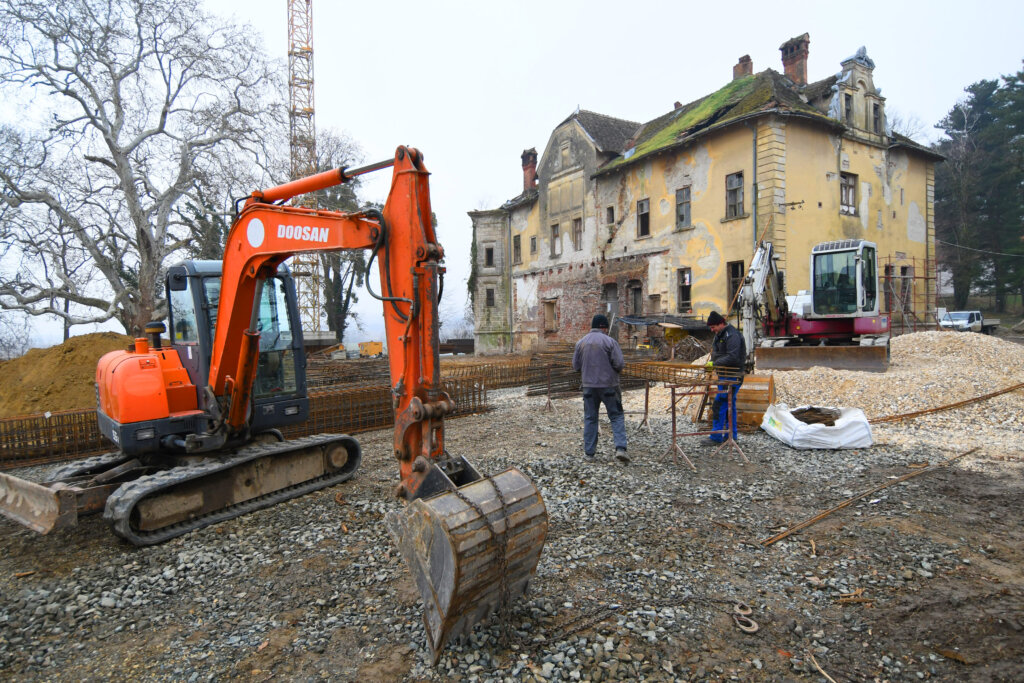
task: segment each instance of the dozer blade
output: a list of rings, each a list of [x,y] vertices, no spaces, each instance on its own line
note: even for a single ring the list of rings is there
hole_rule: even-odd
[[[57,487],[52,488],[5,474],[0,473],[0,513],[9,518],[41,534],[46,534],[54,530],[77,525],[76,491]]]
[[[759,370],[802,370],[817,366],[838,369],[878,372],[885,372],[889,364],[889,350],[887,346],[781,346],[779,347],[760,347],[755,350],[755,367]]]
[[[536,568],[547,535],[548,515],[538,489],[531,479],[514,467],[501,473],[428,498],[415,500],[403,510],[388,513],[386,523],[414,577],[424,604],[424,622],[431,652],[435,664],[450,638],[466,633],[478,622],[523,594]]]

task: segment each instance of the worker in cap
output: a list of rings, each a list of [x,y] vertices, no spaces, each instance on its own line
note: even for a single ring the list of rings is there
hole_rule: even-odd
[[[599,406],[603,403],[612,426],[616,458],[625,465],[631,461],[627,455],[627,438],[619,382],[619,374],[624,366],[624,358],[620,347],[616,340],[608,335],[609,321],[605,315],[598,314],[593,317],[589,333],[579,340],[575,346],[572,363],[573,370],[581,373],[584,410],[584,426],[583,433],[585,457],[593,459],[596,452],[598,433]]]
[[[712,342],[711,359],[707,366],[718,370],[719,388],[712,406],[713,424],[712,429],[715,433],[709,436],[705,443],[710,445],[723,443],[729,428],[729,412],[732,418],[732,438],[737,440],[736,394],[743,381],[746,358],[745,342],[741,333],[734,327],[717,311],[712,311],[707,318],[707,325],[715,335]]]

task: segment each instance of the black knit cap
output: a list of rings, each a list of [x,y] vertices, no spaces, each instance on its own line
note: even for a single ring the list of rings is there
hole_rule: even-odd
[[[722,324],[726,322],[722,315],[716,311],[712,311],[707,317],[707,321],[706,322],[707,326]]]
[[[598,314],[593,317],[591,327],[593,329],[599,329],[597,328],[608,329],[609,327],[609,322],[606,316],[602,314]]]

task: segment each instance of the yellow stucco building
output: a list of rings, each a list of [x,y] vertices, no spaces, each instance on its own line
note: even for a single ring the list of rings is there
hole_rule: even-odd
[[[841,72],[808,85],[806,75],[809,39],[806,33],[781,45],[784,74],[770,69],[754,74],[750,57],[743,56],[733,69],[733,79],[718,91],[642,124],[584,111],[575,112],[554,129],[540,158],[534,149],[523,152],[524,191],[495,210],[469,212],[474,226],[474,305],[477,353],[495,353],[529,349],[544,340],[573,341],[586,332],[593,314],[603,310],[618,319],[659,319],[699,326],[710,310],[727,311],[748,267],[758,239],[772,241],[790,294],[809,288],[809,256],[815,243],[859,237],[877,243],[884,298],[881,309],[894,312],[894,319],[922,318],[934,309],[934,164],[942,157],[886,127],[885,102],[873,82],[874,64],[863,48],[841,63]],[[628,344],[641,326],[617,326],[612,331]]]

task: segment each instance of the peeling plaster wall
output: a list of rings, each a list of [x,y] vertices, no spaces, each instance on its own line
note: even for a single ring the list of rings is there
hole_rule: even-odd
[[[792,293],[809,288],[809,259],[811,248],[818,243],[831,240],[863,238],[877,243],[880,272],[886,258],[902,253],[909,260],[922,260],[934,252],[934,245],[927,246],[925,212],[918,209],[927,201],[928,163],[911,158],[901,150],[890,151],[866,141],[835,134],[824,134],[822,129],[792,120],[788,125],[787,176],[787,203],[804,202],[787,211],[789,260],[786,277],[788,290]],[[840,172],[855,173],[858,177],[857,216],[840,215]],[[910,216],[916,210],[918,217]]]

